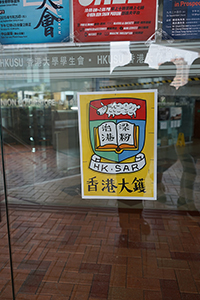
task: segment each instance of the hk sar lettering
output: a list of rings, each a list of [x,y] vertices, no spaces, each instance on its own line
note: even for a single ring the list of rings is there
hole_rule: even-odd
[[[84,6],[88,6],[93,3],[95,5],[102,5],[102,1],[103,3],[103,5],[118,4],[127,4],[125,3],[131,4],[142,3],[142,0],[103,0],[105,1],[99,0],[78,0],[80,4],[80,5]]]
[[[138,164],[134,162],[135,163],[123,164],[113,164],[110,166],[109,164],[99,163],[94,163],[92,169],[103,173],[127,173],[137,171],[139,170],[138,165]]]
[[[34,29],[36,29],[40,27],[40,26],[44,27],[44,34],[46,37],[50,35],[52,37],[54,37],[54,29],[53,24],[54,26],[54,21],[58,22],[59,27],[60,26],[60,22],[64,20],[64,19],[59,17],[57,11],[58,8],[58,12],[63,7],[60,5],[55,4],[53,1],[49,0],[44,0],[40,6],[36,9],[44,9],[40,19],[38,23]],[[45,3],[48,2],[49,2],[49,4]]]
[[[104,191],[110,193],[116,193],[117,188],[119,187],[120,191],[118,192],[121,193],[124,191],[130,193],[137,192],[142,193],[146,193],[144,179],[135,177],[131,182],[127,182],[125,178],[122,178],[121,182],[120,182],[117,184],[116,184],[114,179],[110,178],[105,179],[101,181],[101,186],[100,183],[96,178],[96,176],[89,178],[87,182],[88,190],[88,192],[97,192],[100,188],[104,193]]]

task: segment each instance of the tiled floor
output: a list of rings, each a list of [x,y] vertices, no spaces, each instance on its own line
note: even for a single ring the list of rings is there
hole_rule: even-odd
[[[52,146],[39,146],[36,148],[26,145],[28,146],[6,144],[4,147],[4,152],[7,181],[8,188],[14,188],[44,182],[49,180],[53,180],[76,174],[80,174],[79,161],[79,153],[77,153],[77,148],[73,151],[58,152],[54,150]]]
[[[15,290],[16,299],[41,300],[141,300],[200,300],[200,161],[199,142],[177,149],[164,148],[158,151],[158,197],[157,201],[82,200],[80,193],[79,155],[74,152],[58,153],[51,147],[42,147],[36,148],[5,145],[5,158],[11,237]],[[5,211],[3,207],[4,199],[2,191],[1,203],[2,213],[0,227],[0,300],[12,300]]]
[[[138,300],[200,300],[200,217],[197,212],[162,211],[145,209],[141,210],[72,208],[62,207],[58,208],[52,207],[41,208],[32,206],[22,207],[12,205],[9,210],[14,277],[16,300],[43,300],[125,300],[129,299]],[[12,300],[10,281],[7,235],[6,230],[5,213],[3,209],[0,227],[0,265],[0,300]]]
[[[9,203],[47,205],[103,207],[117,208],[119,207],[132,208],[130,207],[138,208],[188,210],[200,210],[200,142],[196,141],[183,147],[164,147],[158,149],[158,194],[157,201],[142,201],[134,203],[107,199],[93,200],[81,199],[80,190],[80,182],[79,155],[76,151],[56,152],[51,146],[34,148],[15,145],[5,145],[5,161]]]

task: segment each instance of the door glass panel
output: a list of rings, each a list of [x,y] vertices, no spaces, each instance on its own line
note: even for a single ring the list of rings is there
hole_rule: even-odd
[[[77,97],[78,92],[135,90],[158,89],[158,120],[157,129],[158,201],[144,201],[141,207],[169,209],[196,209],[199,205],[195,195],[196,182],[198,182],[198,149],[199,138],[198,133],[198,97],[199,87],[198,82],[199,58],[195,56],[190,67],[184,65],[184,61],[169,61],[167,57],[169,50],[172,56],[189,55],[198,51],[198,44],[195,44],[196,48],[192,48],[193,44],[188,43],[186,48],[182,44],[170,45],[130,45],[131,62],[124,66],[116,66],[110,75],[110,49],[108,45],[103,45],[91,47],[85,46],[69,48],[63,47],[23,49],[20,54],[13,50],[4,50],[4,57],[1,63],[5,65],[4,72],[4,81],[1,85],[2,120],[4,139],[7,183],[9,191],[9,202],[14,204],[33,205],[54,205],[118,207],[118,200],[95,200],[81,199],[80,174],[80,162]],[[11,73],[14,53],[17,61],[14,73]],[[159,61],[155,60],[154,52],[158,52]],[[5,56],[9,62],[8,67],[5,62]]]
[[[11,272],[10,257],[11,249],[9,249],[9,245],[10,233],[10,231],[8,236],[8,228],[11,223],[12,225],[13,217],[12,212],[10,212],[9,223],[7,223],[8,219],[7,218],[7,214],[5,200],[5,198],[3,176],[2,160],[1,158],[0,163],[0,168],[1,172],[0,181],[0,298],[3,299],[12,299],[12,297],[14,292],[13,287],[13,283],[11,279]],[[1,156],[2,159],[2,154],[1,150],[0,149]],[[1,140],[0,142],[0,147],[1,149]]]
[[[21,48],[20,52],[15,49],[5,49],[1,59],[4,69],[1,73],[1,86],[2,122],[8,199],[11,215],[11,236],[13,256],[14,275],[17,299],[26,299],[27,295],[37,300],[64,299],[74,294],[103,298],[108,295],[108,280],[103,281],[107,294],[98,293],[91,289],[91,282],[101,281],[102,277],[93,272],[91,277],[90,267],[95,270],[95,264],[102,262],[103,275],[110,278],[111,270],[109,259],[113,258],[113,252],[106,257],[106,253],[101,254],[99,259],[100,243],[104,243],[110,252],[108,236],[101,239],[103,222],[113,222],[106,230],[111,230],[112,245],[123,248],[128,242],[126,215],[121,214],[121,209],[141,209],[140,222],[146,238],[150,233],[150,225],[145,220],[145,215],[155,210],[178,211],[186,211],[191,216],[200,210],[199,171],[200,162],[199,141],[199,57],[193,61],[187,73],[184,68],[184,62],[164,60],[156,66],[146,60],[151,44],[130,44],[131,61],[124,66],[117,65],[110,73],[110,46],[104,45],[63,47],[35,48]],[[145,89],[158,89],[157,156],[157,201],[140,201],[109,199],[81,199],[81,178],[78,121],[77,93],[81,92],[142,90]],[[91,232],[90,217],[95,223],[95,214],[87,215],[96,209],[109,214],[105,216],[98,215],[99,224],[93,232],[94,239],[87,247],[87,239]],[[179,50],[198,52],[199,43],[180,44],[170,46],[176,50],[179,58]],[[115,299],[117,293],[111,287],[109,297]],[[126,269],[123,262],[121,270],[115,266],[118,274]],[[15,69],[11,66],[15,56]],[[7,268],[8,260],[2,261]],[[112,230],[117,234],[113,239]],[[5,285],[10,284],[4,278]],[[168,48],[169,44],[160,46]],[[80,229],[83,223],[85,228]],[[134,217],[128,216],[133,221]],[[85,138],[89,138],[89,133]]]

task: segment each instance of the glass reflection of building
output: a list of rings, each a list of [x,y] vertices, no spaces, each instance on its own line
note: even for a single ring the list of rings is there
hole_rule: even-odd
[[[150,53],[152,43],[130,43],[131,60],[123,65],[117,65],[110,73],[110,44],[78,45],[69,46],[65,44],[48,47],[20,47],[20,52],[14,47],[6,47],[1,51],[0,58],[1,68],[0,72],[1,80],[0,84],[1,116],[4,150],[4,156],[8,197],[8,203],[13,210],[16,206],[25,207],[28,211],[34,207],[59,207],[93,209],[108,209],[129,209],[142,209],[141,226],[146,235],[150,234],[150,226],[145,220],[145,214],[153,210],[182,212],[186,212],[191,217],[199,212],[200,208],[199,175],[200,120],[199,115],[200,110],[199,85],[199,42],[186,40],[180,43],[176,41],[172,43],[158,41],[156,51],[153,55],[156,61],[154,65],[145,59]],[[157,201],[137,201],[100,199],[96,200],[82,200],[81,195],[81,178],[78,121],[78,114],[77,93],[81,92],[137,90],[158,89],[157,154]],[[117,243],[124,246],[126,240],[124,220],[119,218],[119,225],[122,231]],[[169,60],[162,59],[164,48],[173,50]],[[14,56],[17,64],[14,68],[12,61]],[[192,54],[195,59],[187,63]],[[4,195],[2,190],[2,200]]]

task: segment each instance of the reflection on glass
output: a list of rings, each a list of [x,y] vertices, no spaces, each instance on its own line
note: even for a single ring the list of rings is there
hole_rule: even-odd
[[[0,162],[0,168],[1,172],[0,181],[0,242],[0,299],[14,299],[15,295],[13,279],[13,270],[11,242],[10,229],[10,219],[8,208],[8,202],[6,182],[4,157],[4,153],[2,145],[2,124],[1,111],[0,112],[0,153],[1,157]],[[1,110],[1,106],[0,109]]]
[[[195,205],[194,198],[194,194],[195,186],[194,186],[197,173],[196,168],[196,164],[194,159],[192,155],[190,154],[189,147],[177,147],[177,151],[178,157],[181,163],[183,171],[182,173],[180,185],[180,190],[179,197],[177,203],[177,205],[181,206],[184,205],[190,210],[195,210],[197,209]]]
[[[48,196],[38,197],[37,192],[37,185],[41,183],[78,174],[80,173],[79,166],[78,127],[78,117],[76,97],[74,92],[70,91],[55,93],[50,93],[48,90],[44,91],[43,85],[40,90],[38,86],[34,88],[35,91],[28,90],[15,92],[7,92],[1,93],[2,115],[3,133],[5,152],[5,157],[7,176],[7,183],[10,190],[9,197],[9,201],[15,203],[33,204],[35,203],[42,204]],[[29,192],[23,192],[29,185]]]
[[[148,50],[132,45],[131,62],[124,67],[128,72],[124,75],[123,68],[119,66],[110,73],[110,67],[108,58],[109,52],[101,53],[98,46],[93,54],[83,57],[88,58],[87,75],[75,71],[77,66],[67,65],[67,73],[64,65],[58,70],[54,65],[53,74],[41,67],[38,73],[31,68],[22,70],[23,79],[14,80],[9,78],[1,89],[2,118],[6,172],[8,191],[8,200],[11,207],[11,221],[14,267],[14,276],[16,284],[17,298],[29,297],[38,299],[68,297],[80,299],[96,296],[111,299],[117,299],[120,284],[131,286],[123,291],[131,290],[131,294],[123,294],[125,299],[131,299],[133,293],[137,288],[138,281],[133,281],[139,274],[139,278],[157,276],[160,283],[163,279],[159,278],[166,272],[166,267],[161,269],[161,261],[165,254],[171,263],[175,245],[180,246],[180,236],[186,235],[184,247],[188,249],[189,232],[183,232],[181,225],[185,217],[173,221],[171,217],[165,218],[170,210],[185,210],[191,215],[200,209],[199,172],[200,168],[199,117],[200,108],[198,99],[200,91],[198,80],[190,80],[186,85],[176,89],[170,85],[174,77],[175,66],[171,63],[154,71],[143,62]],[[159,100],[158,107],[157,175],[158,181],[158,194],[157,201],[126,201],[108,198],[99,200],[81,198],[78,121],[77,92],[103,91],[100,87],[111,90],[126,90],[158,89]],[[11,291],[6,230],[5,213],[2,205],[2,217],[0,225],[1,243],[0,247],[1,265],[0,279],[2,284],[0,298],[10,297]],[[118,186],[120,191],[128,189],[132,195],[136,183],[135,176],[128,182],[123,177]],[[117,187],[117,183],[105,177],[101,182],[103,189],[113,193]],[[165,217],[155,217],[153,209],[165,210]],[[185,144],[176,145],[180,132],[184,135]],[[94,178],[88,178],[90,188],[95,189],[97,183]],[[199,74],[199,63],[193,65],[193,77]],[[100,281],[105,287],[105,294],[98,287]],[[192,251],[199,253],[197,247],[193,240]],[[170,230],[170,238],[166,237],[164,230]],[[90,74],[90,63],[93,64],[94,73]],[[84,132],[84,138],[89,139],[89,132]],[[122,213],[121,208],[128,208],[128,213]],[[138,292],[143,300],[144,295],[142,289]],[[94,212],[94,208],[101,208],[100,213]],[[177,227],[181,227],[181,234],[177,234]],[[28,49],[23,62],[30,54]],[[65,57],[63,53],[59,53],[58,58]],[[195,224],[194,228],[198,228],[199,219]],[[41,82],[38,76],[45,75]],[[141,192],[145,192],[140,181]],[[171,245],[173,250],[168,253]],[[64,213],[63,205],[67,207]],[[161,257],[155,257],[159,252]],[[98,133],[102,133],[101,126]],[[90,163],[91,156],[86,163]],[[183,254],[181,249],[179,257]]]

